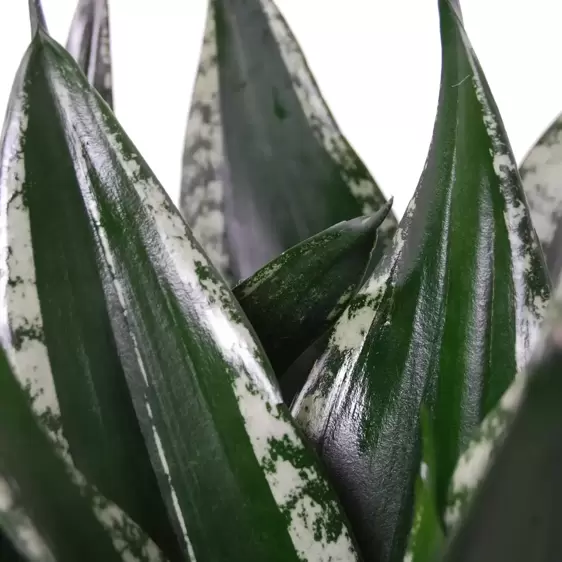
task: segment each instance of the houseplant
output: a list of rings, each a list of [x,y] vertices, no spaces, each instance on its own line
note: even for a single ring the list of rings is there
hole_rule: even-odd
[[[185,222],[111,112],[106,3],[81,0],[68,47],[83,69],[49,36],[38,0],[30,2],[32,41],[16,77],[2,136],[0,182],[2,249],[2,283],[0,481],[0,528],[11,560],[395,560],[552,558],[559,556],[556,532],[542,518],[516,550],[508,531],[529,523],[524,503],[502,501],[526,476],[537,514],[542,512],[556,483],[560,425],[557,417],[560,291],[555,294],[542,337],[538,332],[550,293],[550,277],[499,113],[462,25],[461,9],[455,0],[439,0],[443,57],[441,92],[432,145],[416,193],[398,227],[376,184],[338,131],[285,24],[271,2],[213,1],[186,139]],[[272,121],[255,121],[270,105],[248,108],[243,92],[234,95],[227,79],[239,80],[241,53],[227,48],[240,21],[253,21],[265,46],[255,68],[268,62],[286,77],[275,91]],[[270,211],[284,184],[291,203],[299,173],[286,167],[296,162],[312,164],[305,177],[323,212],[297,198],[306,226],[299,234],[294,216]],[[254,150],[258,141],[280,149],[274,163],[287,184],[273,182],[262,200],[258,192],[274,152]],[[305,374],[292,405],[283,403],[279,386],[296,371]],[[521,472],[510,472],[510,458],[529,447],[542,463],[523,463]],[[232,135],[244,129],[246,157]],[[544,483],[538,477],[545,463],[552,469]],[[485,443],[488,455],[470,455]],[[259,92],[270,77],[259,75]]]

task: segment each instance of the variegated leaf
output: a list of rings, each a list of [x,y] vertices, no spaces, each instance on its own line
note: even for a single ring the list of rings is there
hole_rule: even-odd
[[[66,48],[78,63],[90,82],[109,106],[113,107],[111,49],[109,21],[108,0],[79,0],[72,22],[67,41]]]
[[[74,472],[76,478],[94,504],[99,517],[111,531],[120,551],[128,551],[131,560],[161,560],[162,554],[143,529],[171,554],[179,550],[136,417],[114,338],[112,324],[120,321],[118,314],[111,310],[111,295],[105,295],[102,286],[109,273],[99,266],[95,252],[95,236],[88,227],[79,176],[87,171],[78,167],[74,125],[67,114],[76,108],[64,88],[64,68],[53,62],[52,51],[60,48],[48,37],[38,2],[32,2],[33,40],[22,62],[13,86],[0,149],[0,214],[1,338],[17,376],[33,404],[34,410]]]
[[[295,426],[274,383],[271,368],[238,303],[212,266],[165,192],[105,104],[88,83],[73,59],[39,27],[19,74],[4,158],[6,169],[2,193],[8,287],[4,313],[9,324],[3,328],[19,377],[28,377],[35,407],[47,425],[59,412],[65,437],[74,426],[65,422],[62,397],[68,389],[57,384],[60,360],[75,361],[74,373],[90,374],[92,382],[103,374],[91,367],[83,335],[111,318],[111,332],[104,335],[117,348],[134,405],[167,508],[183,547],[183,560],[302,562],[352,562],[359,559],[344,515],[316,457]],[[134,470],[128,474],[132,485],[139,485]],[[79,444],[68,439],[70,456]],[[59,425],[49,427],[59,437]],[[67,372],[66,385],[75,384]]]
[[[319,91],[296,40],[272,0],[209,0],[209,9],[201,57],[186,134],[180,207],[185,218],[217,267],[231,279],[237,281],[248,277],[285,250],[339,222],[377,211],[386,201],[370,174],[339,130]],[[396,226],[394,215],[390,212],[380,229],[380,243],[375,256],[378,260]]]
[[[534,227],[540,240],[550,274],[554,281],[558,280],[562,266],[562,114],[551,125],[526,156],[520,167],[520,173],[530,209]]]
[[[30,407],[29,398],[21,388],[9,365],[4,351],[0,347],[0,530],[3,535],[0,539],[1,562],[74,562],[78,560],[86,562],[123,562],[130,559],[121,556],[115,549],[110,538],[95,517],[89,504],[82,496],[80,488],[74,485],[64,462],[56,453],[51,443],[39,425]],[[5,541],[10,540],[13,547]]]
[[[529,357],[549,294],[549,280],[514,160],[500,116],[484,76],[464,30],[458,3],[454,0],[439,0],[442,47],[442,66],[440,98],[431,147],[418,187],[394,238],[393,247],[338,320],[324,355],[318,360],[292,411],[327,463],[366,556],[382,561],[403,559],[412,517],[414,484],[420,462],[419,409],[422,402],[428,406],[435,431],[437,504],[441,514],[445,509],[449,482],[457,460],[479,423],[492,410]]]
[[[334,323],[361,284],[377,239],[377,230],[390,210],[390,202],[373,216],[361,217],[335,225],[288,250],[265,266],[251,277],[234,288],[233,292],[254,328],[278,377],[285,401],[290,404],[295,394],[304,385],[304,379],[295,387],[292,381],[288,388],[284,384],[284,375],[289,367]]]
[[[562,284],[559,285],[548,312],[543,335],[537,346],[530,364],[517,387],[510,389],[510,396],[505,396],[500,411],[509,416],[508,420],[497,414],[495,419],[500,423],[501,436],[498,440],[498,428],[489,421],[481,433],[482,438],[461,461],[456,473],[457,479],[470,486],[463,491],[471,496],[457,526],[453,528],[447,550],[441,559],[445,562],[549,562],[562,559],[562,504],[560,500],[562,493],[562,407]]]

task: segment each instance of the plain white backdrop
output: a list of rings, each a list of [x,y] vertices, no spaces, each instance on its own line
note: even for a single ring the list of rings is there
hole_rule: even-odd
[[[276,1],[301,44],[320,87],[343,132],[361,156],[387,195],[394,195],[396,213],[401,216],[415,188],[428,150],[436,108],[439,84],[440,58],[437,0],[280,0]],[[112,0],[110,4],[116,115],[171,196],[176,200],[179,190],[183,138],[202,36],[207,0]],[[464,0],[463,8],[466,27],[499,106],[514,151],[519,162],[543,130],[562,110],[562,2],[556,0],[515,1],[511,0]],[[15,72],[30,39],[26,0],[0,0],[0,113],[3,117]],[[64,44],[76,0],[43,0],[47,23],[54,38]]]

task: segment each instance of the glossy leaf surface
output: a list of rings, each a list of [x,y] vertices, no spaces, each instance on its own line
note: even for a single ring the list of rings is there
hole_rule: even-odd
[[[61,50],[41,27],[36,33],[21,65],[13,87],[1,148],[0,192],[2,245],[0,259],[2,278],[2,338],[18,377],[33,403],[34,410],[81,481],[85,479],[97,489],[88,490],[102,518],[112,529],[117,542],[145,557],[160,557],[137,523],[170,552],[174,552],[175,535],[166,517],[166,510],[135,413],[113,334],[112,324],[122,321],[114,309],[114,295],[104,294],[103,285],[110,283],[108,270],[101,267],[95,251],[96,236],[89,225],[81,182],[87,167],[79,158],[81,149],[76,137],[72,112],[78,111],[81,100],[72,100],[66,89],[65,68],[77,69],[58,54]]]
[[[294,413],[328,465],[366,556],[374,560],[401,560],[412,519],[414,485],[420,463],[419,412],[422,401],[428,407],[435,432],[436,497],[439,510],[444,510],[449,482],[458,457],[484,416],[494,407],[526,360],[549,295],[548,277],[508,140],[490,90],[463,28],[459,5],[451,0],[439,0],[443,60],[439,104],[430,151],[418,187],[395,236],[391,253],[387,254],[335,325],[326,351],[316,364],[294,407]]]
[[[0,351],[0,528],[4,534],[21,553],[21,557],[7,544],[4,536],[0,541],[0,553],[4,562],[26,561],[33,562],[74,562],[79,559],[88,562],[120,562],[124,560],[116,552],[109,537],[95,517],[89,504],[81,495],[80,489],[73,484],[64,462],[55,452],[52,444],[39,426],[29,404],[29,399],[18,383],[9,365],[5,353]]]
[[[272,0],[210,0],[202,52],[186,134],[180,207],[187,221],[215,264],[227,277],[236,281],[249,277],[268,262],[298,243],[337,223],[376,211],[385,203],[385,199],[367,170],[339,130],[317,87],[298,44]],[[380,230],[379,254],[387,244],[397,223],[390,212]]]
[[[562,269],[562,122],[561,115],[552,124],[527,155],[520,166],[520,173],[529,205],[534,226],[542,246],[549,271],[552,279],[556,282]]]
[[[364,274],[377,238],[377,230],[391,208],[389,203],[375,215],[368,217],[361,217],[335,225],[285,252],[233,289],[234,293],[256,332],[276,373],[280,375],[326,330],[335,322],[359,286]]]
[[[108,4],[108,0],[79,0],[71,25],[67,41],[66,48],[78,63],[90,82],[109,106],[113,107],[111,49]]]
[[[45,375],[53,375],[65,432],[65,408],[78,409],[68,427],[76,430],[95,427],[85,419],[101,412],[83,403],[93,395],[84,388],[71,392],[72,385],[83,383],[76,373],[90,374],[93,383],[108,372],[92,362],[113,360],[104,350],[116,346],[169,515],[182,542],[182,560],[357,561],[357,556],[338,503],[322,472],[316,456],[304,443],[278,393],[270,367],[234,297],[210,263],[164,191],[99,96],[93,91],[71,57],[40,29],[22,67],[13,110],[7,163],[8,179],[3,185],[8,285],[7,313],[12,334],[11,352],[21,373],[31,375],[28,380],[30,396],[45,390]],[[86,455],[94,450],[92,440],[98,437],[93,430],[81,440],[68,437],[70,454],[79,449]],[[34,402],[43,417],[60,412],[47,409],[47,394]],[[122,422],[127,403],[119,410],[114,394],[105,399]],[[135,470],[129,471],[130,484],[140,486]],[[103,329],[96,340],[87,330]],[[110,457],[119,451],[113,448],[102,455]],[[88,345],[102,351],[90,355]],[[111,330],[107,329],[106,316],[111,318]],[[59,376],[66,384],[56,385]]]
[[[562,559],[562,535],[560,531],[562,524],[562,483],[560,476],[562,469],[562,379],[562,286],[558,287],[555,301],[549,309],[549,325],[528,369],[520,398],[511,410],[513,414],[505,429],[503,438],[495,450],[489,467],[474,494],[442,560],[458,562],[548,562]],[[486,444],[481,441],[481,447],[472,451],[476,457],[486,450]]]

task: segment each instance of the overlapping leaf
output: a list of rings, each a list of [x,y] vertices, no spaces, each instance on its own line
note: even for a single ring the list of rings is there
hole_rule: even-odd
[[[90,82],[109,106],[113,107],[111,49],[108,4],[107,0],[79,0],[71,25],[67,41],[66,48],[78,63]]]
[[[76,164],[80,149],[70,117],[64,113],[63,105],[74,106],[63,88],[65,67],[52,61],[52,53],[57,49],[46,33],[39,8],[31,4],[35,31],[33,41],[22,62],[13,87],[0,150],[0,231],[2,235],[0,266],[3,282],[0,324],[2,337],[18,378],[27,391],[36,413],[81,481],[87,480],[96,490],[87,487],[98,512],[118,543],[139,558],[160,555],[138,524],[169,552],[174,553],[175,534],[166,516],[166,510],[135,413],[111,326],[123,321],[118,314],[114,294],[104,293],[103,284],[110,284],[108,270],[101,268],[95,252],[96,234],[89,228],[80,177],[87,171]]]
[[[121,389],[117,366],[108,374],[105,362],[113,362],[115,346],[168,511],[183,547],[183,560],[353,561],[358,559],[343,514],[313,452],[306,447],[273,383],[271,369],[236,300],[211,265],[181,217],[107,107],[88,84],[71,57],[40,28],[22,66],[12,107],[9,139],[4,155],[8,179],[1,183],[7,255],[4,264],[8,281],[5,315],[11,329],[11,353],[20,378],[28,380],[31,397],[44,422],[60,421],[71,453],[119,458],[117,451],[98,441],[104,426],[88,420],[105,421],[104,405],[111,405],[123,424],[129,403],[110,394],[111,384]],[[140,485],[134,468],[119,489]],[[129,420],[131,435],[137,430],[133,420]],[[93,396],[100,398],[100,406],[90,403]],[[50,428],[58,436],[59,424]]]
[[[245,279],[282,252],[338,222],[374,212],[386,202],[372,177],[340,132],[318,89],[296,41],[272,0],[210,0],[200,65],[195,85],[187,131],[180,207],[185,218],[217,267],[232,280]],[[377,258],[387,244],[397,223],[390,212],[381,228]]]
[[[436,499],[435,478],[436,471],[435,460],[435,447],[433,431],[427,411],[422,408],[421,423],[422,445],[422,455],[419,472],[415,484],[415,500],[412,525],[409,536],[407,550],[404,559],[410,562],[426,562],[434,560],[437,554],[439,554],[444,540],[444,533],[442,528],[441,519]]]
[[[444,510],[450,478],[458,456],[485,415],[493,408],[526,361],[549,295],[548,277],[507,137],[484,75],[464,31],[458,4],[452,0],[439,0],[443,59],[439,105],[430,151],[420,182],[394,239],[394,246],[336,323],[327,350],[317,362],[294,408],[294,413],[328,465],[330,475],[337,486],[363,551],[373,560],[399,560],[403,556],[412,516],[414,483],[420,463],[419,410],[422,402],[428,406],[435,433],[436,496],[439,510]]]
[[[560,477],[562,470],[562,379],[562,287],[560,284],[548,315],[548,325],[531,363],[517,391],[510,390],[511,397],[504,400],[503,410],[509,413],[509,421],[503,425],[502,438],[498,441],[496,431],[481,440],[460,463],[456,474],[458,482],[472,483],[475,479],[471,469],[477,468],[476,475],[484,474],[476,488],[464,488],[473,493],[442,560],[458,562],[548,562],[562,558],[562,537],[560,530],[562,523],[562,481]],[[486,471],[480,470],[490,458]]]
[[[117,553],[109,537],[95,517],[89,504],[82,496],[79,488],[73,484],[63,461],[55,452],[52,444],[37,423],[29,404],[29,399],[18,383],[9,365],[4,351],[0,349],[0,526],[3,536],[0,540],[0,550],[3,562],[74,562],[81,559],[87,562],[120,562],[124,559]],[[20,556],[6,541],[7,537],[22,555]]]
[[[521,177],[531,212],[532,220],[543,249],[551,277],[556,283],[562,269],[562,119],[560,115],[552,124],[527,155],[520,166]]]
[[[361,217],[335,225],[288,250],[265,266],[251,277],[234,288],[234,293],[256,332],[277,375],[281,378],[291,364],[320,336],[334,323],[360,285],[377,238],[377,230],[391,208],[389,203],[371,217]]]

